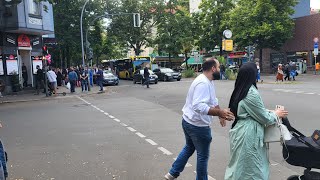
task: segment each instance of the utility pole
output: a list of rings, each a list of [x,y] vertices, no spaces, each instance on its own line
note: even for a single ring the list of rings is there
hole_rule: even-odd
[[[84,40],[83,35],[83,15],[85,8],[87,4],[90,0],[86,0],[86,1],[82,9],[80,20],[80,25],[81,35],[81,39],[82,55],[82,64],[84,68],[85,64],[85,62],[84,55],[85,57],[84,51],[84,47],[83,38]]]

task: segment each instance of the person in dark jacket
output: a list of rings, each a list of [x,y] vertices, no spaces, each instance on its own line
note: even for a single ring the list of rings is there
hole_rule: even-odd
[[[149,88],[149,77],[150,75],[148,67],[145,67],[144,70],[144,75],[145,83],[144,81],[143,85],[147,85],[147,88]]]
[[[40,91],[41,88],[44,87],[44,76],[43,71],[38,64],[36,67],[37,71],[36,78],[36,88],[37,92],[36,95],[39,95]],[[45,92],[45,89],[42,91]]]
[[[27,68],[23,62],[22,69],[22,76],[24,81],[23,84],[24,87],[27,87],[28,83],[28,73]]]
[[[62,86],[62,84],[63,76],[60,69],[58,68],[56,73],[57,75],[57,84],[58,86]]]
[[[68,77],[70,84],[71,87],[70,88],[71,93],[74,93],[75,92],[75,88],[77,80],[78,80],[78,76],[76,72],[74,70],[72,66],[70,69],[69,75],[68,73]]]

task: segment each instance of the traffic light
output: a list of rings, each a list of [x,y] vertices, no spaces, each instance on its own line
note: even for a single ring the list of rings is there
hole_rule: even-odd
[[[134,27],[140,27],[140,13],[133,13],[133,21]]]
[[[48,50],[46,45],[45,44],[42,48],[42,51],[43,55],[47,55],[48,54]]]

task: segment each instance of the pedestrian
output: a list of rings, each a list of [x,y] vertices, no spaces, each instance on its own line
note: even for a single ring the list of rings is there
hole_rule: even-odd
[[[212,57],[203,63],[203,71],[193,82],[190,87],[186,98],[186,102],[182,110],[183,112],[182,127],[185,135],[186,143],[183,149],[177,158],[168,174],[165,175],[165,179],[169,180],[173,180],[177,178],[183,170],[189,159],[196,150],[197,152],[197,168],[196,172],[197,180],[207,180],[208,176],[207,172],[209,155],[210,145],[212,139],[210,126],[214,116],[220,116],[220,125],[225,126],[226,120],[230,121],[234,118],[233,114],[227,109],[220,109],[215,93],[215,89],[213,81],[214,77],[220,76],[219,67],[219,62]]]
[[[88,91],[88,73],[87,69],[82,69],[80,72],[80,76],[81,82],[82,92],[84,91]]]
[[[296,67],[297,69],[296,64],[295,62],[291,62],[290,67],[291,71],[290,69],[290,76],[292,77],[293,81],[295,81],[295,77],[297,74]]]
[[[24,81],[23,82],[23,86],[26,87],[27,87],[28,83],[28,73],[27,68],[23,62],[22,69],[22,76]]]
[[[53,94],[56,94],[57,84],[57,76],[55,72],[52,70],[55,70],[51,67],[50,66],[48,73],[47,71],[47,76],[50,84],[50,88],[53,92]]]
[[[278,67],[276,79],[276,82],[281,81],[283,82],[284,78],[283,79],[284,75],[282,68],[282,64],[279,64]]]
[[[261,74],[260,69],[259,62],[256,62],[257,71],[256,82],[262,81],[261,82],[262,84],[263,80],[261,80],[261,76],[260,72]],[[258,58],[257,57],[256,61],[260,60]]]
[[[56,72],[57,78],[57,86],[62,86],[62,84],[63,76],[61,71],[58,67]]]
[[[146,87],[149,88],[150,80],[150,76],[149,78],[150,75],[148,67],[146,66],[144,69],[144,76],[145,82],[141,85],[145,86],[144,85],[148,86]]]
[[[220,80],[224,79],[223,78],[223,76],[226,80],[229,78],[227,78],[225,73],[226,69],[224,65],[222,63],[220,66]]]
[[[286,75],[284,79],[286,82],[287,78],[289,82],[290,80],[290,71],[291,71],[289,63],[288,62],[285,66],[285,70],[284,68],[285,72]]]
[[[36,88],[37,92],[36,95],[39,95],[41,87],[44,87],[44,76],[43,71],[38,64],[36,67],[37,70],[36,74],[37,72],[36,77]],[[45,92],[45,88],[43,91]]]
[[[75,70],[76,73],[78,78],[76,81],[76,86],[79,87],[81,86],[80,71],[80,70],[78,66]]]
[[[98,85],[99,85],[100,89],[99,91],[102,92],[103,90],[103,72],[101,67],[100,65],[96,74],[97,78],[96,80]]]
[[[91,87],[93,87],[93,81],[94,71],[92,67],[88,70],[89,76],[89,82]]]
[[[72,68],[71,66],[70,71],[68,75],[68,79],[70,83],[70,92],[72,93],[76,92],[75,91],[76,82],[78,78],[76,71],[75,73],[73,66]]]
[[[264,127],[276,123],[277,117],[282,118],[288,115],[288,111],[280,110],[270,111],[265,108],[263,102],[256,86],[257,66],[253,63],[245,63],[240,69],[235,83],[235,87],[230,100],[229,105],[230,110],[236,117],[232,125],[232,129],[229,131],[230,139],[230,153],[231,157],[225,173],[225,180],[269,180],[269,161],[267,155],[267,148],[264,142]]]

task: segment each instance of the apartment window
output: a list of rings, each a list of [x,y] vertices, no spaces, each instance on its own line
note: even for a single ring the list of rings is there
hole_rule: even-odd
[[[28,0],[29,4],[29,13],[35,15],[41,15],[40,12],[40,3],[36,2],[33,0]]]

